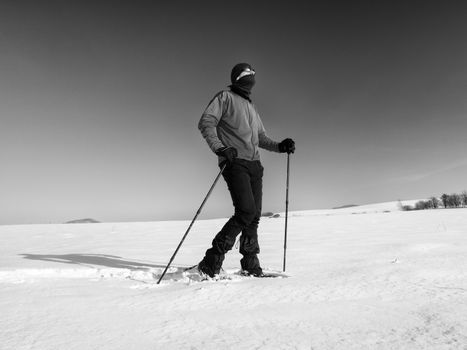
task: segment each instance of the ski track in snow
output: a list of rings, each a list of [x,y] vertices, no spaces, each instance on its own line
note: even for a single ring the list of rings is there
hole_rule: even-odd
[[[194,282],[182,275],[181,268],[197,263],[224,220],[197,221],[161,285],[156,282],[187,226],[187,222],[130,223],[102,224],[7,226],[0,227],[0,235],[4,243],[0,248],[0,329],[1,349],[395,349],[467,349],[467,209],[411,212],[394,212],[395,203],[327,211],[291,212],[289,227],[287,278],[268,279],[238,278],[218,281]],[[262,219],[260,228],[261,260],[264,267],[279,270],[282,264],[283,230],[284,219]],[[239,253],[235,250],[228,254],[224,266],[230,273],[238,268]]]

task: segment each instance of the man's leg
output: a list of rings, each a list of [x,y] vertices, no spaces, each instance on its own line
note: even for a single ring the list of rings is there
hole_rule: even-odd
[[[250,181],[256,209],[255,216],[251,223],[243,230],[240,239],[240,252],[243,256],[241,263],[242,270],[248,271],[250,274],[258,275],[262,273],[262,269],[259,260],[257,256],[260,252],[257,230],[261,215],[262,205],[262,184],[263,168],[259,161],[252,163]]]
[[[251,185],[251,178],[248,163],[248,161],[236,160],[233,164],[227,167],[224,171],[223,175],[229,189],[235,209],[234,214],[215,237],[212,242],[212,247],[207,250],[204,258],[200,264],[200,268],[209,275],[212,276],[219,273],[226,253],[231,250],[239,233],[251,224],[257,213],[254,194]]]

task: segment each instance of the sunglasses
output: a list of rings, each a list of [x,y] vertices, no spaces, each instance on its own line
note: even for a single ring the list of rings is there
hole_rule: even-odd
[[[243,77],[246,76],[251,75],[255,75],[255,71],[254,70],[250,68],[245,68],[247,69],[244,69],[240,75],[236,78],[236,82],[237,81]]]

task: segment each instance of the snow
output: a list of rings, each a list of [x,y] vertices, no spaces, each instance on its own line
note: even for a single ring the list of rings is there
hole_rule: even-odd
[[[290,212],[288,237],[287,272],[291,277],[282,279],[238,279],[213,282],[192,282],[183,278],[175,280],[177,268],[191,266],[199,261],[225,219],[196,221],[165,280],[158,286],[155,278],[165,266],[190,222],[108,223],[93,224],[0,226],[0,311],[0,349],[26,349],[467,349],[467,209],[435,210],[404,212],[397,210],[397,202],[334,210]],[[280,270],[282,266],[284,218],[263,218],[260,227],[262,267]],[[229,270],[238,269],[240,256],[236,249],[227,256],[224,267]]]

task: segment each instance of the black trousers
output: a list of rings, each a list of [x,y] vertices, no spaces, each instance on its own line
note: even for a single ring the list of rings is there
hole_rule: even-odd
[[[257,230],[261,215],[262,201],[262,186],[263,168],[260,161],[249,161],[241,159],[235,159],[233,163],[227,166],[223,173],[223,176],[227,184],[235,210],[234,214],[227,222],[213,240],[211,248],[207,250],[203,262],[204,266],[214,274],[219,273],[226,253],[233,248],[237,236],[241,232],[240,241],[240,253],[244,256],[241,260],[241,268],[255,274],[262,271],[257,255],[260,251]]]

